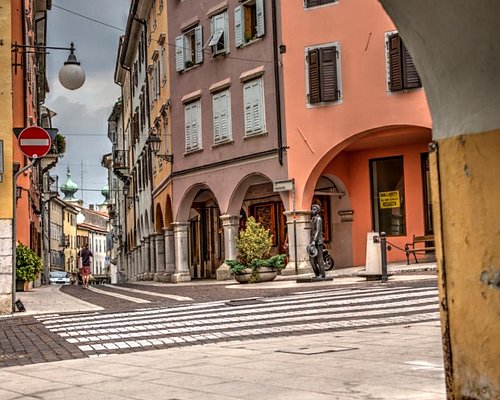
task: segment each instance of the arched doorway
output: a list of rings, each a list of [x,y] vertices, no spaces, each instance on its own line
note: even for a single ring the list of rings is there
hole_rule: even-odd
[[[217,269],[224,259],[221,230],[220,221],[220,212],[218,204],[212,192],[206,188],[200,188],[194,198],[189,211],[188,221],[189,223],[188,233],[189,251],[189,266],[192,279],[214,278]]]

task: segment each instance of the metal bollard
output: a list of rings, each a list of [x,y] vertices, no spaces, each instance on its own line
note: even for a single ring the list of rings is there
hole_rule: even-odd
[[[386,233],[381,231],[380,235],[381,257],[382,276],[381,279],[382,282],[385,283],[388,281],[387,267],[387,252]]]

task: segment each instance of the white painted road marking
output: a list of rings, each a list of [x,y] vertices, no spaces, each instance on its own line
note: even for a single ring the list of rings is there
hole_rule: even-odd
[[[145,294],[145,295],[171,299],[179,301],[193,301],[193,299],[189,297],[182,296],[170,294],[156,293],[156,292],[141,290],[136,289],[105,284],[104,286],[110,287],[115,289],[118,290],[128,291],[134,293],[141,294]]]
[[[150,303],[150,301],[139,298],[128,296],[122,294],[111,292],[101,290],[94,288],[96,287],[89,286],[88,289],[97,293],[103,294],[129,301],[142,304]]]

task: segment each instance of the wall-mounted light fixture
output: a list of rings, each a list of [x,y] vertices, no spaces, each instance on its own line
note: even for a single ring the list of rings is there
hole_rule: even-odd
[[[148,138],[148,144],[151,151],[155,156],[159,158],[168,162],[173,162],[173,155],[171,154],[159,154],[160,147],[161,143],[161,140],[159,136],[154,134],[150,134]]]
[[[13,65],[15,68],[15,72],[17,72],[17,67],[22,65],[18,59],[18,55],[25,53],[47,54],[46,49],[55,50],[65,50],[70,51],[68,58],[59,72],[59,81],[64,87],[70,90],[75,90],[80,88],[85,82],[85,73],[74,53],[75,49],[73,41],[69,47],[58,47],[38,45],[25,45],[16,43],[12,44],[12,52],[14,55],[14,60]]]

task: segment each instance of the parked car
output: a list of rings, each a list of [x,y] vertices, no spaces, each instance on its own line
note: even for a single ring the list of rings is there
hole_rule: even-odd
[[[62,284],[66,285],[71,284],[71,281],[70,274],[64,271],[51,271],[49,275],[49,283],[52,284]]]

